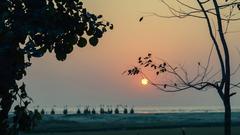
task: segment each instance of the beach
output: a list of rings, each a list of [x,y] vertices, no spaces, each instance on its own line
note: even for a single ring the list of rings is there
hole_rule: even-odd
[[[152,129],[134,130],[130,130],[112,131],[97,131],[79,132],[57,132],[39,133],[22,133],[19,135],[182,135],[182,132],[180,128],[175,128],[171,129]],[[185,129],[186,133],[186,135],[223,135],[223,127],[197,127],[195,128],[187,128]],[[233,127],[232,131],[232,135],[239,135],[240,133],[240,127]]]
[[[73,114],[67,115],[45,115],[36,128],[29,132],[23,132],[19,135],[43,135],[47,134],[52,135],[79,135],[77,134],[86,135],[144,135],[154,135],[158,134],[165,135],[181,135],[183,130],[188,134],[194,135],[198,135],[215,134],[219,135],[223,134],[223,113],[162,113],[160,114],[112,114],[80,115]],[[240,135],[240,113],[233,113],[233,135]]]

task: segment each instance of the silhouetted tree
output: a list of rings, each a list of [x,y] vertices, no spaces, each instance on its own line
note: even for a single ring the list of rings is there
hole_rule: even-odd
[[[134,108],[131,108],[130,110],[130,114],[134,114],[135,113]]]
[[[105,114],[104,105],[100,105],[100,112],[99,110],[100,114]]]
[[[42,115],[36,108],[34,111],[34,114],[31,121],[32,124],[30,125],[32,125],[31,129],[35,127],[40,120],[42,120]]]
[[[123,113],[126,114],[128,114],[128,112],[127,108],[124,108],[124,109]]]
[[[81,114],[81,112],[79,108],[78,107],[77,114]]]
[[[133,68],[127,71],[129,75],[134,75],[142,73],[141,67],[149,67],[155,71],[157,76],[162,73],[166,74],[172,77],[173,79],[166,83],[155,83],[148,78],[152,84],[160,90],[166,92],[176,92],[185,90],[189,89],[202,90],[206,90],[210,88],[216,89],[216,91],[219,95],[223,103],[225,110],[225,135],[231,135],[231,107],[230,98],[237,93],[235,92],[231,92],[231,88],[239,88],[240,83],[234,83],[231,80],[231,76],[235,74],[239,67],[235,71],[231,72],[230,63],[231,58],[229,52],[229,47],[228,43],[226,39],[226,35],[229,31],[229,27],[231,22],[240,20],[239,14],[240,6],[240,0],[224,0],[220,1],[214,0],[199,0],[193,1],[198,4],[198,7],[192,6],[179,0],[175,1],[182,7],[178,9],[172,6],[168,3],[162,0],[161,2],[167,6],[171,14],[166,16],[155,13],[147,13],[147,15],[140,18],[139,22],[143,21],[144,17],[151,16],[155,16],[163,18],[181,18],[192,17],[202,19],[207,22],[206,23],[209,31],[209,35],[213,43],[213,45],[206,65],[202,65],[201,63],[198,63],[198,70],[196,76],[191,78],[186,70],[182,66],[178,67],[173,66],[164,60],[158,59],[161,62],[157,64],[150,53],[145,57],[140,57],[138,60],[139,66]],[[220,71],[215,73],[210,72],[209,66],[213,48],[215,48],[220,65]],[[219,79],[218,74],[220,77]]]
[[[45,115],[45,110],[43,108],[41,111],[41,115]]]
[[[86,106],[83,112],[83,114],[88,115],[91,113],[90,108],[89,110],[89,106]]]
[[[66,115],[68,114],[68,111],[66,107],[63,111],[63,114]]]
[[[114,111],[115,114],[119,114],[119,110],[117,106]]]
[[[51,115],[55,115],[55,111],[52,107],[52,109],[50,113]]]
[[[91,112],[92,114],[96,114],[96,110],[93,108]]]
[[[69,105],[66,105],[63,110],[63,114],[66,115],[68,114],[68,108],[67,110],[68,106]]]
[[[108,112],[108,114],[112,114],[113,112],[112,108],[108,108],[107,114]]]
[[[42,118],[41,113],[36,109],[34,110],[34,114],[36,118],[36,119],[41,120]]]
[[[100,110],[100,114],[105,114],[105,112],[104,108],[101,107]]]
[[[30,61],[32,57],[41,57],[48,52],[55,52],[57,60],[64,61],[67,57],[67,55],[73,51],[74,45],[76,45],[82,48],[86,46],[89,38],[89,42],[92,46],[96,46],[99,40],[107,30],[108,28],[113,29],[113,25],[102,20],[102,15],[95,15],[87,11],[82,2],[78,0],[1,0],[0,5],[0,83],[0,133],[3,135],[7,135],[8,123],[8,113],[14,101],[19,99],[20,103],[19,106],[27,106],[31,101],[26,92],[24,83],[20,86],[18,86],[17,81],[21,80],[26,74],[26,68],[32,65]]]

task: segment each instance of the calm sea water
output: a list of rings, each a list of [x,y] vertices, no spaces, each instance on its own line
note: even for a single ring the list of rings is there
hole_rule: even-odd
[[[192,113],[211,112],[224,112],[224,108],[219,106],[206,106],[208,107],[202,106],[189,107],[183,106],[134,106],[133,108],[136,114],[137,113]],[[50,113],[53,108],[56,114],[62,114],[64,109],[67,108],[69,114],[73,114],[77,112],[78,109],[80,109],[81,113],[87,107],[89,108],[89,110],[95,109],[98,114],[101,106],[51,106],[36,106],[29,109],[31,110],[38,109],[40,112],[43,108],[48,115]],[[127,108],[129,111],[132,107],[123,106],[119,105],[118,108],[121,114],[123,112],[124,108]],[[109,109],[115,110],[114,109],[118,106],[102,106],[106,112]],[[240,107],[232,107],[232,112],[240,112]]]

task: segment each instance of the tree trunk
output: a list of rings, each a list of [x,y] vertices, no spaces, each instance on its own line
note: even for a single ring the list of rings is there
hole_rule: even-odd
[[[13,75],[14,69],[13,71],[14,57],[13,52],[12,50],[14,46],[9,44],[6,44],[6,42],[4,43],[0,43],[0,84],[0,108],[1,106],[0,113],[0,131],[1,135],[7,135],[8,133],[8,129],[9,125],[8,120],[8,114],[10,110],[13,103],[12,95],[9,92],[15,82]]]
[[[225,117],[224,115],[225,122],[224,127],[225,125],[225,129],[224,131],[225,135],[231,135],[231,112],[230,95],[230,90],[231,74],[230,69],[231,71],[230,64],[230,58],[228,46],[227,41],[226,41],[223,29],[222,17],[219,5],[217,0],[213,0],[213,2],[215,9],[217,20],[218,32],[223,49],[225,58],[225,75],[221,76],[223,77],[224,85],[224,95],[223,99],[225,110]]]
[[[226,98],[224,102],[225,112],[224,121],[225,119],[224,127],[224,131],[225,135],[231,135],[231,110],[230,97]]]

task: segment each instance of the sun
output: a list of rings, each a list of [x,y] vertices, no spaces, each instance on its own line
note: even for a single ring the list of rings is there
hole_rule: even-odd
[[[142,85],[147,85],[148,83],[148,79],[144,78],[141,80]]]

